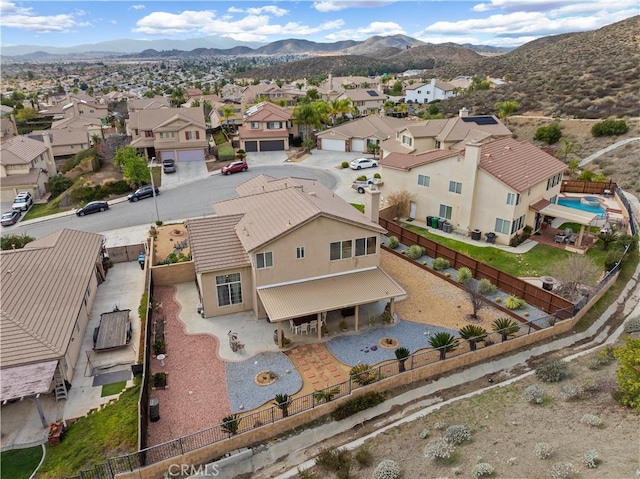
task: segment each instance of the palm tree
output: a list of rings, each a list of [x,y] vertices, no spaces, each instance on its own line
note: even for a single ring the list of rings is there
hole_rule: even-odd
[[[408,111],[408,105],[405,103],[399,103],[395,108],[398,113],[406,114]]]
[[[351,101],[348,97],[343,99],[336,99],[331,101],[328,105],[328,113],[332,120],[332,126],[335,126],[336,120],[339,115],[343,116],[351,110]]]
[[[318,401],[330,402],[336,395],[340,393],[340,387],[333,387],[335,388],[316,391],[314,394],[314,398]]]
[[[239,424],[241,420],[236,413],[223,418],[222,423],[222,430],[230,436],[237,434],[239,428]]]
[[[599,233],[598,238],[603,244],[603,250],[608,250],[610,244],[615,242],[617,241],[619,237],[617,233],[616,233],[612,230],[606,230],[608,231],[601,232]]]
[[[375,143],[372,143],[367,145],[367,151],[369,154],[373,154],[373,158],[374,160],[376,159],[376,155],[380,152],[380,148],[379,144]]]
[[[492,325],[493,331],[501,333],[501,341],[504,342],[508,339],[509,336],[514,336],[520,329],[520,325],[514,320],[510,318],[503,317],[495,320]]]
[[[228,128],[229,124],[229,118],[235,113],[235,109],[233,106],[229,105],[222,105],[219,110],[222,115],[223,115],[225,124]]]
[[[391,100],[386,100],[383,105],[383,108],[386,114],[392,111],[395,105],[393,101]]]
[[[517,111],[521,107],[517,101],[505,101],[503,102],[498,102],[494,105],[498,112],[497,116],[503,121],[506,126],[508,123],[508,117]]]
[[[298,90],[301,91],[304,86],[304,84],[300,82],[297,82],[295,85]]]
[[[274,399],[274,403],[282,412],[283,418],[288,417],[288,408],[291,402],[291,398],[286,394],[277,394]]]
[[[462,328],[459,331],[461,337],[469,342],[470,350],[475,351],[477,347],[477,342],[482,342],[486,339],[487,335],[487,331],[483,328],[479,326],[475,325],[467,325]]]
[[[409,358],[410,354],[410,352],[408,348],[404,347],[400,347],[395,350],[395,355],[398,361],[399,367],[399,372],[405,372],[405,363],[408,358]]]
[[[292,118],[293,122],[304,127],[301,130],[301,136],[303,140],[310,139],[312,126],[318,128],[322,125],[322,116],[318,109],[318,105],[314,103],[302,103],[298,105],[293,109]]]
[[[185,93],[184,89],[180,87],[175,87],[177,88],[174,88],[171,94],[171,102],[172,106],[178,107],[184,103],[186,102]]]
[[[450,351],[454,351],[458,346],[458,339],[449,333],[445,332],[438,332],[431,336],[429,340],[431,347],[438,350],[440,355],[440,360],[444,360],[446,357],[446,353]]]

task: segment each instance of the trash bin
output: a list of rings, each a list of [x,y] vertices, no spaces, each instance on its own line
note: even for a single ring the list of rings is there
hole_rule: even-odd
[[[485,234],[487,243],[495,244],[496,238],[497,235],[495,233],[491,232]]]
[[[544,290],[551,291],[553,290],[554,282],[555,284],[555,279],[551,277],[547,276],[544,276],[540,278],[540,279],[542,283],[542,287]]]
[[[471,238],[474,240],[478,240],[478,242],[481,238],[481,232],[479,229],[475,229],[471,231]]]
[[[435,229],[439,228],[438,227],[438,224],[439,218],[434,216],[431,220],[431,227]]]
[[[447,233],[451,233],[452,231],[452,224],[448,222],[445,222],[443,225],[443,232]]]
[[[159,400],[155,398],[149,400],[149,407],[150,421],[152,422],[156,422],[160,420],[159,407]]]
[[[432,222],[432,218],[434,217],[431,216],[427,216],[426,219],[426,223],[427,227],[431,227]]]
[[[438,218],[438,223],[437,227],[439,230],[443,230],[443,226],[446,221],[444,218],[440,218],[439,220]]]

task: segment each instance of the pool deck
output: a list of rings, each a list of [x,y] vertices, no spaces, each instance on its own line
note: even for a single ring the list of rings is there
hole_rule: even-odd
[[[567,193],[563,193],[558,197],[563,198],[579,198],[590,197],[597,198],[605,209],[606,213],[606,219],[598,219],[595,226],[604,226],[605,222],[615,223],[618,224],[622,221],[627,221],[623,215],[624,207],[612,196],[589,194]]]

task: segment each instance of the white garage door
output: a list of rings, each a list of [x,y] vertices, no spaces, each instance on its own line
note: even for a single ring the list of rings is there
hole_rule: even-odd
[[[351,147],[351,151],[354,152],[366,152],[365,149],[365,141],[362,139],[352,139]]]
[[[322,150],[332,151],[336,151],[345,152],[345,140],[338,140],[324,139],[323,137],[321,144]]]
[[[178,161],[182,162],[193,161],[205,161],[204,149],[197,149],[195,150],[180,150],[176,153],[178,153]]]
[[[173,159],[175,160],[174,152],[172,151],[162,151],[161,154],[161,161],[169,159]]]

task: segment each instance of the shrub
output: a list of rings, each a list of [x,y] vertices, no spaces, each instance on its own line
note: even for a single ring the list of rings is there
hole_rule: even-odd
[[[377,179],[381,179],[381,177],[380,173],[375,173],[373,176],[373,178]]]
[[[345,161],[344,160],[341,164],[342,169],[346,169],[349,168],[349,162]]]
[[[551,469],[551,475],[552,479],[567,479],[571,477],[576,471],[575,467],[570,463],[564,462],[554,463]]]
[[[591,132],[592,136],[596,137],[607,136],[614,136],[621,135],[627,133],[629,129],[628,126],[624,120],[606,119],[596,124],[592,127]]]
[[[425,439],[429,437],[430,435],[430,430],[425,428],[421,431],[419,436],[420,436],[421,439]]]
[[[350,400],[336,409],[332,414],[333,419],[338,421],[344,419],[369,408],[374,407],[384,402],[384,397],[381,393],[375,392],[371,392]]]
[[[48,180],[48,186],[52,196],[56,197],[65,191],[73,185],[73,180],[62,175],[58,174]]]
[[[551,445],[547,443],[536,443],[534,447],[534,454],[540,459],[547,459],[554,453],[553,449]]]
[[[439,438],[431,441],[425,447],[424,451],[424,455],[426,458],[434,461],[439,460],[443,460],[450,459],[453,455],[455,451],[455,446],[443,438]]]
[[[538,385],[531,385],[526,388],[523,392],[523,396],[525,400],[530,403],[539,404],[543,404],[546,393],[545,389]]]
[[[355,458],[361,467],[366,467],[371,465],[373,461],[373,455],[369,448],[365,445],[361,445],[356,449]]]
[[[558,123],[555,122],[549,125],[541,127],[537,129],[534,138],[535,140],[542,141],[550,145],[558,142],[563,135]]]
[[[589,397],[582,386],[578,386],[570,384],[566,384],[561,387],[561,391],[560,396],[563,400],[568,401],[575,401]]]
[[[323,448],[316,458],[315,461],[316,466],[326,471],[336,473],[340,476],[345,477],[349,477],[349,473],[351,466],[351,459],[350,452],[345,449],[339,449]]]
[[[616,373],[616,378],[619,385],[619,391],[614,397],[622,404],[640,411],[640,372],[637,358],[640,357],[640,339],[633,339],[631,336],[624,338],[624,347],[619,347],[614,349],[614,355],[618,362],[618,369]]]
[[[562,381],[567,374],[568,367],[566,363],[558,359],[551,359],[544,362],[541,366],[537,368],[535,374],[537,378],[544,382],[550,383]]]
[[[35,238],[27,235],[25,232],[21,235],[14,234],[10,235],[2,235],[0,238],[0,249],[3,250],[19,249],[24,248],[25,245],[35,240]]]
[[[450,443],[455,445],[459,445],[466,441],[469,441],[471,438],[471,433],[469,429],[466,425],[450,425],[446,430],[444,434],[444,438]]]
[[[604,262],[604,266],[606,271],[610,271],[615,267],[618,262],[622,260],[624,253],[621,249],[613,249],[608,252],[605,257]]]
[[[472,277],[472,273],[470,269],[466,267],[462,267],[458,269],[456,276],[456,281],[461,284],[466,284]]]
[[[478,463],[473,469],[471,475],[473,479],[478,479],[482,477],[490,476],[495,472],[495,468],[491,464],[487,463]]]
[[[373,473],[372,478],[375,479],[395,479],[400,477],[401,471],[400,465],[396,461],[385,459],[377,466]]]
[[[387,239],[387,246],[392,249],[394,249],[398,247],[399,245],[399,241],[397,237],[393,236],[392,236]]]
[[[580,420],[580,423],[583,424],[595,427],[600,427],[604,424],[601,418],[595,415],[591,414],[584,414]]]
[[[230,161],[235,159],[235,151],[231,145],[222,145],[218,147],[217,152],[218,160],[221,161]]]
[[[640,317],[634,317],[627,321],[624,326],[624,330],[627,334],[628,333],[640,332]]]
[[[511,310],[522,309],[526,306],[526,302],[522,299],[514,295],[509,295],[504,301],[504,306],[509,309]]]
[[[114,195],[127,193],[131,191],[131,188],[128,182],[124,180],[120,180],[116,181],[110,181],[105,184],[103,188],[109,195],[114,194]]]
[[[447,428],[447,424],[443,421],[438,421],[433,425],[434,429],[439,430],[443,430]]]
[[[376,381],[377,379],[377,372],[371,369],[371,366],[366,363],[361,363],[351,368],[350,372],[350,376],[357,384],[362,385],[366,385]]]
[[[614,360],[613,349],[612,347],[608,347],[603,350],[599,351],[597,355],[590,360],[588,364],[588,367],[593,370],[598,369],[608,364]]]
[[[432,265],[433,269],[437,271],[441,271],[449,268],[450,267],[450,263],[447,259],[439,257],[433,260]]]
[[[408,248],[407,255],[410,259],[416,260],[423,256],[424,254],[424,248],[418,245],[413,245]]]
[[[585,466],[592,469],[597,468],[597,467],[600,462],[597,451],[593,450],[589,450],[584,452],[583,457]]]
[[[491,283],[491,281],[485,278],[482,279],[478,281],[477,290],[480,294],[484,295],[495,294],[497,291],[497,286]]]
[[[359,181],[366,181],[367,179],[366,175],[361,175],[359,176],[358,176],[356,180]]]

